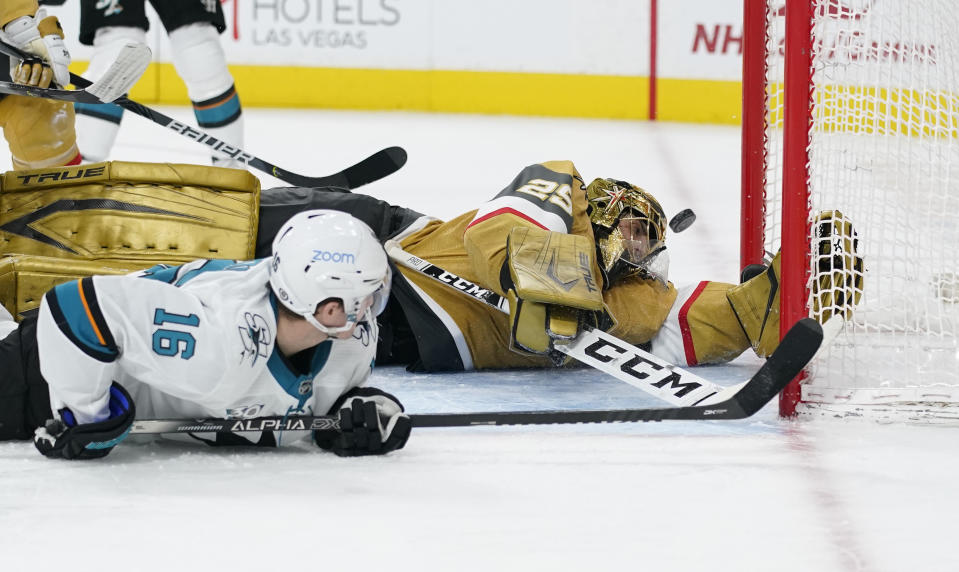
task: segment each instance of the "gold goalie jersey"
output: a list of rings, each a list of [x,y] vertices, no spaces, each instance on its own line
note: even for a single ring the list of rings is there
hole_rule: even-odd
[[[505,189],[479,208],[447,222],[422,219],[399,236],[403,249],[457,275],[504,295],[500,277],[506,255],[507,237],[515,227],[528,227],[579,235],[593,239],[583,182],[574,165],[566,160],[527,166]],[[422,369],[429,371],[521,367],[545,367],[552,364],[546,357],[522,355],[509,350],[510,332],[507,315],[475,301],[447,286],[409,269],[400,268],[407,284],[394,285],[394,295],[400,298],[418,345]],[[617,324],[610,333],[634,344],[648,343],[661,327],[676,297],[675,287],[633,277],[604,290],[604,302]]]

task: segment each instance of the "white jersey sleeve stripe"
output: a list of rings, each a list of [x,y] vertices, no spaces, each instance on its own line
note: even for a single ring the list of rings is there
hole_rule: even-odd
[[[61,284],[48,291],[46,298],[55,322],[62,333],[75,345],[86,354],[101,362],[110,362],[117,358],[119,351],[98,303],[92,277],[82,279]]]

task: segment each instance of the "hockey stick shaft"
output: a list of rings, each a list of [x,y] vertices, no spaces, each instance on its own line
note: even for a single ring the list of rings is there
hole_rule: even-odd
[[[14,95],[58,100],[63,101],[88,103],[95,104],[106,103],[94,95],[84,90],[66,90],[51,88],[44,88],[14,83],[12,82],[0,81],[0,93],[8,95]]]
[[[640,422],[675,420],[730,420],[747,418],[756,413],[779,393],[810,361],[822,343],[823,331],[814,320],[807,318],[797,323],[786,335],[779,346],[752,378],[737,392],[726,400],[710,405],[663,408],[645,408],[571,411],[567,410],[500,412],[416,414],[410,416],[413,427],[456,427],[490,425],[519,425]],[[196,420],[136,420],[130,432],[136,434],[215,432],[220,433],[239,433],[253,431],[339,431],[338,416],[277,416],[248,419],[232,419],[212,418]]]
[[[673,405],[680,406],[696,405],[717,397],[722,391],[726,396],[739,387],[726,388],[678,367],[644,350],[597,329],[585,328],[583,332],[568,344],[556,343],[555,348],[581,362],[638,388]],[[478,301],[505,313],[509,312],[506,300],[495,292],[445,270],[423,259],[404,251],[397,241],[386,242],[385,248],[390,258],[402,266],[425,275]]]
[[[218,139],[196,127],[178,121],[154,109],[123,96],[113,102],[121,107],[207,147],[214,151],[293,185],[305,187],[330,187],[346,191],[354,189],[381,179],[397,171],[405,164],[407,157],[405,150],[396,146],[386,148],[337,173],[316,177],[306,176],[291,172],[256,156],[240,148]],[[77,81],[88,82],[84,78],[71,74],[71,77],[76,85],[82,85]]]
[[[289,171],[256,156],[236,146],[228,144],[197,128],[178,121],[154,109],[123,96],[113,102],[121,107],[207,147],[214,151],[293,185],[305,187],[331,187],[347,191],[376,181],[397,171],[405,164],[407,157],[405,150],[396,146],[386,148],[337,173],[317,177],[305,176]],[[71,79],[75,85],[82,86],[90,81],[71,73]]]

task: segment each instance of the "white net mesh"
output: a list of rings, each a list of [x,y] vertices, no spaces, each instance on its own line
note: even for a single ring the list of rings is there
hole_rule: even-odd
[[[865,413],[868,409],[896,418],[959,419],[959,143],[959,3],[954,0],[816,0],[813,27],[813,94],[810,154],[810,213],[837,209],[855,225],[866,270],[861,302],[827,355],[817,361],[802,391],[803,409]],[[771,2],[768,21],[769,37],[767,179],[767,250],[777,250],[780,239],[782,76],[783,1]],[[812,244],[812,273],[821,272],[838,257],[816,258],[822,247]],[[849,283],[845,292],[833,292],[832,300],[850,301]],[[810,315],[829,310],[809,301]]]

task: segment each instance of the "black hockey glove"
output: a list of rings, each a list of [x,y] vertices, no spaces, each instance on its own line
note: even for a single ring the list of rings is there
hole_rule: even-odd
[[[35,430],[34,444],[42,454],[51,458],[76,459],[92,459],[104,457],[121,441],[128,435],[135,416],[135,405],[129,393],[117,383],[113,383],[110,388],[109,408],[111,417],[103,421],[85,424],[77,424],[73,412],[67,408],[60,409],[60,419],[49,419],[45,426]]]
[[[358,456],[384,454],[404,447],[410,435],[412,424],[398,399],[390,394],[375,388],[362,387],[353,389],[342,395],[329,411],[330,415],[339,413],[340,430],[336,432],[332,431],[314,431],[314,440],[318,446],[339,456]]]

